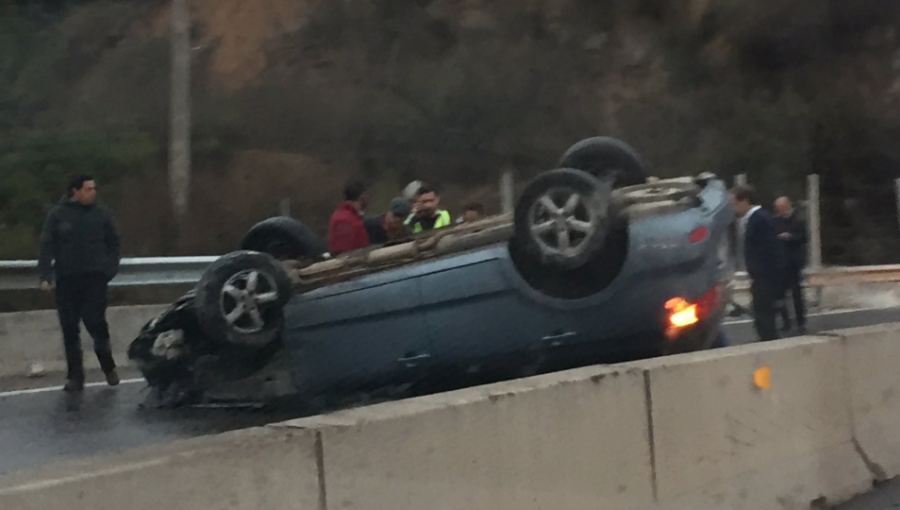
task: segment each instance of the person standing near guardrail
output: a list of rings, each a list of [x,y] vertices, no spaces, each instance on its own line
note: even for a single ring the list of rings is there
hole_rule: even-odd
[[[795,315],[799,332],[804,335],[806,327],[805,307],[802,284],[802,273],[807,261],[808,230],[805,222],[795,214],[790,199],[785,196],[777,198],[774,204],[776,215],[774,219],[778,237],[784,247],[787,257],[785,273],[785,290],[791,292]],[[791,329],[791,322],[788,310],[787,303],[781,309],[784,327],[786,331]]]
[[[120,240],[110,213],[94,203],[97,191],[94,179],[88,175],[80,175],[69,181],[65,198],[51,209],[45,220],[40,239],[39,269],[42,289],[49,292],[54,286],[50,283],[55,281],[55,299],[62,332],[67,363],[67,382],[63,389],[69,392],[83,391],[85,380],[79,322],[83,322],[94,341],[94,350],[109,385],[114,386],[120,383],[112,353],[109,329],[106,317],[108,283],[117,275],[120,261]]]
[[[751,293],[755,327],[760,340],[765,341],[778,339],[776,325],[776,304],[783,295],[783,280],[785,259],[772,216],[758,205],[755,196],[755,190],[749,186],[738,186],[731,191],[731,205],[736,214],[741,217],[739,226],[743,236],[744,254],[746,270],[751,280]]]
[[[329,251],[332,256],[348,251],[368,246],[370,242],[364,221],[363,212],[368,205],[369,189],[367,183],[360,181],[353,181],[346,186],[344,192],[344,200],[339,203],[329,220],[328,229],[328,241]]]
[[[446,210],[439,208],[440,200],[440,196],[436,189],[426,184],[422,184],[416,192],[415,201],[412,210],[412,215],[406,220],[405,224],[409,226],[413,234],[417,234],[425,231],[442,228],[451,225],[451,218],[450,213]]]

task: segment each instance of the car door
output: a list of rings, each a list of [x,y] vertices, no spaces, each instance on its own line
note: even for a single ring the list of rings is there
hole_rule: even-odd
[[[352,281],[329,286],[297,297],[296,302],[289,305],[285,338],[287,348],[291,354],[294,380],[299,389],[314,392],[336,389],[380,387],[414,380],[424,372],[432,361],[432,351],[424,317],[417,311],[422,299],[421,281],[404,267],[395,270],[374,274]]]
[[[422,304],[425,320],[430,331],[438,369],[461,370],[479,372],[493,368],[499,363],[505,366],[499,368],[516,370],[528,363],[529,358],[539,356],[540,340],[530,337],[548,322],[547,311],[530,305],[516,289],[512,288],[503,268],[504,247],[478,251],[438,261],[431,265],[429,273],[422,275]]]

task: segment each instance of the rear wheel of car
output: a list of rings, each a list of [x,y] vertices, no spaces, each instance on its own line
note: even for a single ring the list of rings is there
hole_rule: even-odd
[[[568,149],[561,158],[557,166],[563,168],[571,168],[584,171],[598,178],[612,178],[613,187],[617,188],[645,183],[647,178],[643,162],[637,151],[623,141],[609,137],[594,137],[580,141]]]
[[[251,251],[239,251],[221,257],[206,270],[198,284],[194,304],[200,327],[211,340],[230,345],[258,349],[270,345],[280,337],[284,319],[283,309],[290,297],[291,284],[288,276],[277,261],[270,255]]]
[[[284,260],[308,258],[316,258],[327,252],[327,246],[312,230],[300,221],[286,217],[273,217],[258,223],[251,228],[244,237],[241,243],[241,250],[255,251],[268,254],[278,260]]]
[[[568,269],[579,268],[600,254],[602,250],[609,230],[611,203],[611,189],[609,181],[601,181],[580,170],[561,168],[540,174],[525,188],[517,204],[515,212],[515,236],[523,249],[543,265]]]

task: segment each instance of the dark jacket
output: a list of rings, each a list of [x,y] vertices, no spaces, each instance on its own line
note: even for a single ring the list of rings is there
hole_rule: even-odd
[[[406,238],[409,234],[407,227],[402,225],[400,233],[396,233],[392,236],[385,227],[385,214],[380,215],[365,218],[364,224],[368,234],[370,244],[375,245],[385,244]]]
[[[748,218],[745,229],[744,238],[745,265],[749,276],[755,281],[778,286],[783,279],[786,260],[784,249],[777,236],[772,216],[763,209],[759,209]]]
[[[342,201],[333,213],[329,221],[328,234],[329,251],[332,256],[343,252],[364,247],[369,245],[369,238],[365,227],[363,218],[353,204],[347,201]]]
[[[804,221],[795,214],[785,217],[776,217],[773,219],[777,234],[786,233],[790,234],[790,238],[786,240],[779,239],[784,247],[788,257],[789,268],[797,270],[804,268],[807,263],[807,256],[808,230]]]
[[[68,199],[64,199],[50,210],[45,220],[40,240],[39,270],[41,281],[51,282],[55,273],[56,279],[88,273],[101,273],[110,281],[118,272],[120,257],[120,240],[111,216],[107,210],[96,205],[84,205]],[[51,261],[55,261],[55,265],[51,266]]]

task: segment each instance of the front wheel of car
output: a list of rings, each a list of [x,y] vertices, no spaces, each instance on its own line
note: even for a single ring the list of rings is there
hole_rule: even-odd
[[[618,139],[610,137],[592,137],[580,141],[569,148],[563,155],[558,163],[557,167],[579,169],[599,178],[612,178],[614,188],[640,184],[646,182],[647,176],[642,158],[635,149],[626,143]]]
[[[227,345],[248,347],[258,349],[268,346],[280,337],[284,319],[283,309],[290,297],[291,284],[288,276],[278,262],[268,254],[250,251],[240,251],[225,255],[209,266],[198,283],[194,304],[200,327],[209,338]]]
[[[543,264],[565,269],[573,269],[583,266],[602,252],[610,228],[612,184],[609,180],[600,180],[581,170],[563,168],[542,173],[529,183],[518,201],[515,212],[515,236],[526,252]]]

